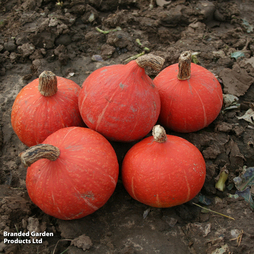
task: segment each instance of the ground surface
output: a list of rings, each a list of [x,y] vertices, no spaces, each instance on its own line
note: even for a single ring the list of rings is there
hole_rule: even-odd
[[[94,0],[53,1],[45,0],[2,0],[0,4],[0,103],[1,107],[0,122],[0,184],[0,253],[61,253],[78,254],[85,253],[148,253],[175,254],[198,253],[254,253],[254,216],[251,207],[251,199],[237,198],[230,196],[235,194],[237,189],[233,180],[247,168],[254,166],[254,136],[253,113],[250,109],[250,118],[240,119],[252,106],[254,95],[254,41],[253,37],[254,15],[254,0],[225,1],[221,0],[213,1],[157,1],[165,6],[158,6],[155,1],[113,0],[106,1]],[[198,147],[206,160],[207,168],[206,182],[201,192],[200,198],[177,207],[166,209],[150,208],[130,198],[120,180],[113,195],[107,204],[93,214],[82,219],[71,221],[61,221],[45,214],[32,204],[28,196],[25,185],[26,169],[20,162],[18,154],[26,149],[12,130],[10,119],[12,104],[20,89],[36,78],[44,70],[51,70],[57,75],[70,78],[81,86],[86,77],[97,68],[105,65],[123,63],[129,57],[143,52],[146,46],[151,52],[165,58],[164,68],[171,64],[177,63],[180,52],[190,50],[197,53],[198,63],[214,73],[222,85],[224,94],[231,94],[239,99],[231,109],[225,104],[218,118],[207,128],[195,133],[186,134],[170,133],[184,137]],[[42,238],[42,244],[4,244],[4,232],[18,232],[20,231],[51,232],[54,236]],[[225,191],[221,192],[215,188],[216,178],[223,167],[229,171],[229,175]],[[131,144],[113,144],[120,162]],[[231,217],[235,220],[212,212],[208,212],[193,204],[194,202],[202,206]],[[122,28],[105,34],[95,29],[107,30]],[[147,74],[153,77],[158,74],[148,70]],[[141,45],[137,44],[136,39],[140,40]]]

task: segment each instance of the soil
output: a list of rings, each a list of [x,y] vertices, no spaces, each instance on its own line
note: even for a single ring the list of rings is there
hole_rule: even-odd
[[[163,254],[202,253],[254,253],[254,219],[252,198],[253,186],[248,197],[241,197],[234,179],[254,166],[254,127],[253,123],[254,73],[254,41],[253,37],[254,17],[254,0],[215,1],[171,0],[173,1],[147,0],[85,0],[60,1],[38,0],[1,0],[0,5],[0,103],[1,107],[0,122],[0,154],[1,158],[0,173],[0,253],[38,253],[42,254],[55,253],[79,254],[84,253],[109,254],[118,253],[126,254],[143,253],[148,254],[159,253]],[[182,134],[167,130],[168,134],[181,136],[196,145],[205,158],[207,169],[206,181],[199,195],[189,202],[179,206],[161,209],[149,207],[132,199],[125,190],[120,178],[114,193],[106,204],[94,213],[79,220],[65,221],[54,218],[44,213],[30,201],[25,187],[26,169],[21,163],[18,154],[28,148],[18,140],[12,128],[10,120],[12,105],[21,88],[36,78],[43,70],[50,70],[59,76],[70,78],[81,86],[90,73],[103,66],[128,62],[128,58],[138,54],[150,52],[165,58],[164,68],[177,62],[181,51],[190,50],[194,53],[193,61],[213,72],[222,85],[224,96],[224,106],[216,120],[206,128],[194,133]],[[4,235],[16,232],[45,232],[49,235],[18,237],[26,241],[22,244],[6,243],[6,240],[14,240],[19,238]],[[120,165],[125,154],[133,143],[112,143],[118,156]],[[220,172],[226,169],[229,173],[225,190],[221,191],[215,188]],[[147,74],[153,78],[159,73],[148,69]]]

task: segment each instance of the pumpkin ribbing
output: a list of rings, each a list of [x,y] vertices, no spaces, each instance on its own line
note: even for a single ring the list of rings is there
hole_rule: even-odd
[[[33,203],[37,205],[41,210],[50,215],[60,219],[67,220],[77,219],[88,215],[94,212],[104,205],[113,193],[116,187],[119,171],[119,167],[116,154],[110,143],[100,134],[90,129],[82,127],[66,127],[58,130],[46,138],[42,145],[38,145],[30,148],[21,154],[22,161],[27,165],[32,164],[27,168],[26,183],[27,191]]]
[[[179,58],[179,63],[171,65],[164,69],[155,77],[154,82],[159,91],[161,102],[161,110],[159,120],[162,125],[178,132],[192,132],[197,131],[211,124],[218,116],[222,107],[223,101],[223,95],[221,85],[213,74],[203,67],[193,63],[191,63],[191,53],[188,51],[182,53]]]
[[[62,77],[57,76],[53,73],[49,71],[44,71],[39,77],[31,82],[21,89],[13,103],[11,117],[11,122],[13,129],[20,140],[26,145],[30,147],[43,142],[47,136],[59,129],[64,127],[75,126],[85,126],[79,112],[78,105],[78,95],[81,88],[73,81]]]
[[[122,179],[124,186],[131,197],[144,204],[154,207],[166,208],[182,204],[189,201],[196,196],[201,189],[205,181],[206,169],[205,161],[201,153],[193,144],[182,138],[171,135],[165,135],[165,131],[162,126],[156,125],[153,130],[153,136],[148,137],[137,143],[128,151],[124,158],[122,166]]]
[[[125,65],[121,64],[102,67],[90,74],[83,84],[79,96],[79,107],[82,118],[86,125],[90,128],[97,131],[102,134],[107,138],[114,141],[128,142],[140,139],[149,133],[156,122],[158,118],[160,110],[160,100],[158,92],[151,79],[145,72],[144,67],[150,66],[158,70],[164,62],[163,58],[152,55],[146,55],[132,61]]]

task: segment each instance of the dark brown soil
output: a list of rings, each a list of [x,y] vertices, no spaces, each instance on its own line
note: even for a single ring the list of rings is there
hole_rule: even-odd
[[[1,107],[0,122],[0,185],[0,253],[78,254],[85,253],[107,254],[116,253],[129,254],[140,253],[151,254],[158,253],[191,254],[254,253],[254,224],[253,203],[249,200],[235,196],[237,189],[234,181],[244,170],[254,166],[254,127],[253,123],[254,73],[254,41],[253,37],[254,21],[254,0],[214,1],[175,0],[171,1],[157,0],[110,0],[106,1],[94,0],[51,1],[47,0],[2,0],[0,4],[0,103]],[[59,220],[45,214],[31,202],[26,190],[26,169],[21,163],[18,154],[28,148],[18,140],[12,128],[10,120],[12,105],[20,89],[36,78],[43,70],[50,70],[59,76],[70,78],[81,86],[88,75],[98,68],[107,65],[125,63],[127,58],[143,52],[146,46],[153,54],[165,57],[164,68],[177,62],[181,51],[190,50],[196,54],[195,61],[215,74],[222,86],[225,99],[223,108],[217,119],[208,127],[195,133],[181,134],[167,130],[167,133],[184,137],[198,147],[206,160],[207,170],[206,182],[199,195],[188,203],[175,207],[165,209],[151,208],[132,199],[125,190],[120,178],[114,193],[106,205],[91,215],[78,220],[68,221]],[[23,244],[8,243],[5,241],[19,239],[5,234],[20,232],[51,232],[51,236],[39,236],[33,240],[29,236],[19,237],[24,240]],[[222,169],[228,169],[229,175],[224,192],[217,190],[215,184]],[[112,143],[120,162],[132,144]],[[147,69],[147,75],[154,78],[158,73]],[[234,103],[228,101],[229,95],[234,95]],[[194,204],[213,210],[211,212],[203,209]],[[96,28],[110,32],[104,34]],[[250,115],[246,118],[247,109]]]

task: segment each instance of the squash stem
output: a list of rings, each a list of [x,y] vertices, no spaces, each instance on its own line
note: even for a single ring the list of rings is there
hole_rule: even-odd
[[[52,145],[46,144],[39,144],[29,148],[25,151],[19,154],[22,164],[26,167],[30,166],[32,164],[40,159],[46,158],[47,159],[51,161],[56,161],[60,154],[60,149]]]
[[[191,74],[191,52],[189,51],[186,51],[182,52],[179,58],[178,68],[179,68],[178,72],[178,76],[177,76],[179,80],[186,80],[190,78]]]
[[[39,83],[38,87],[39,91],[42,95],[47,97],[49,96],[53,96],[57,91],[57,78],[55,74],[53,72],[49,71],[44,71],[40,74],[39,79]]]
[[[150,67],[155,70],[158,71],[160,71],[165,61],[165,59],[159,56],[156,56],[150,53],[150,54],[143,55],[137,58],[136,61],[138,65],[142,68]]]
[[[167,137],[165,129],[160,125],[155,125],[152,130],[152,134],[154,138],[155,141],[159,143],[163,143],[167,141]]]

